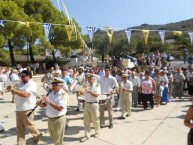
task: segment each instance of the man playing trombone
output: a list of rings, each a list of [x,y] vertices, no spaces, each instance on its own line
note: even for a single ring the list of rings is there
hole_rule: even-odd
[[[16,105],[16,116],[17,134],[17,143],[20,145],[25,145],[25,129],[29,129],[28,130],[32,135],[34,139],[34,143],[38,143],[42,135],[39,130],[35,127],[34,122],[34,113],[32,113],[28,118],[27,114],[36,106],[36,96],[34,96],[33,92],[36,92],[37,88],[37,86],[35,82],[31,79],[32,77],[31,72],[26,70],[25,70],[21,72],[21,82],[22,83],[18,84],[18,89],[8,86],[7,89],[9,92],[10,90],[12,94],[15,95]]]
[[[63,138],[65,130],[65,115],[67,111],[67,102],[68,94],[63,90],[63,86],[64,80],[60,78],[54,77],[51,84],[52,84],[52,90],[49,94],[48,97],[42,97],[38,102],[39,106],[43,108],[46,107],[46,114],[48,118],[48,127],[49,133],[55,145],[63,145]]]

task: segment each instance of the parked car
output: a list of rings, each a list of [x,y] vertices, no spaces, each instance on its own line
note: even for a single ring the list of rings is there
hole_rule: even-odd
[[[82,57],[78,55],[72,55],[71,54],[70,59],[77,59],[77,61],[83,61],[83,57]]]
[[[125,59],[130,59],[131,62],[137,62],[137,58],[134,57],[129,55],[124,55],[120,56],[120,58]]]

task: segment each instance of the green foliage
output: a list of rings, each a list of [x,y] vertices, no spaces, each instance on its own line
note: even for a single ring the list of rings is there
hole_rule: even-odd
[[[29,28],[27,25],[22,25],[19,23],[9,22],[5,22],[5,27],[0,27],[0,47],[3,47],[8,39],[9,41],[10,57],[12,61],[12,66],[14,61],[14,55],[13,50],[17,54],[21,54],[26,52],[22,50],[28,41],[29,45],[29,49],[31,60],[34,63],[33,55],[39,54],[43,54],[44,50],[48,48],[48,49],[52,50],[55,48],[61,49],[59,50],[67,55],[69,55],[72,49],[78,48],[82,45],[79,37],[75,38],[78,34],[74,32],[72,37],[72,41],[69,42],[65,27],[66,26],[58,26],[52,25],[50,35],[51,41],[47,43],[43,32],[42,23],[65,24],[69,24],[67,19],[62,12],[62,17],[59,11],[55,8],[50,0],[16,0],[18,1],[12,0],[6,1],[0,0],[0,19],[5,20],[13,20],[25,22],[35,22],[29,24]],[[74,19],[72,19],[73,23],[77,26],[77,31],[81,31],[78,25]],[[36,43],[38,40],[38,44]]]
[[[10,66],[11,64],[9,55],[9,51],[5,50],[1,48],[0,49],[0,65]]]

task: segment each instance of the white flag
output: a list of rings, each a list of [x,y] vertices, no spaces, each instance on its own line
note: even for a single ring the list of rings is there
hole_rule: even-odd
[[[1,20],[0,19],[0,24],[3,28],[4,26],[3,22],[5,21]]]
[[[130,45],[131,33],[132,35],[132,30],[128,29],[124,32],[126,32],[127,40],[128,38],[128,42]]]
[[[164,44],[165,36],[165,32],[166,31],[162,30],[158,32],[160,33],[159,34],[161,38],[163,44]]]
[[[190,32],[188,33],[190,38],[191,44],[193,44],[193,32]]]
[[[88,32],[90,41],[92,41],[94,34],[96,31],[96,27],[87,27]]]
[[[51,24],[47,23],[45,23],[42,25],[44,29],[44,33],[46,37],[46,41],[50,40],[49,39],[49,34],[51,26]]]

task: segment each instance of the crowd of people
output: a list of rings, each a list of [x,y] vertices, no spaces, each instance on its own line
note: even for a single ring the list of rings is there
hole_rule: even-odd
[[[66,66],[61,69],[58,65],[51,67],[42,79],[42,83],[46,82],[52,86],[48,86],[48,95],[40,98],[36,101],[37,95],[33,92],[37,91],[36,83],[32,80],[33,72],[29,67],[20,71],[6,67],[0,67],[0,81],[4,83],[7,79],[13,82],[17,82],[17,88],[13,87],[9,88],[9,90],[13,95],[12,103],[16,102],[16,118],[18,135],[18,144],[25,144],[25,129],[27,128],[34,138],[34,142],[38,142],[42,135],[34,125],[33,117],[35,116],[33,112],[28,115],[37,105],[43,108],[46,108],[46,114],[48,118],[48,129],[54,144],[59,145],[63,144],[63,135],[65,131],[65,123],[69,98],[69,93],[74,93],[77,97],[77,107],[76,111],[80,111],[81,107],[83,107],[83,122],[85,129],[85,136],[80,140],[83,142],[91,138],[90,131],[91,129],[90,124],[92,121],[95,131],[95,137],[99,137],[101,128],[105,127],[105,120],[104,113],[106,109],[108,111],[109,129],[113,128],[113,106],[117,106],[116,110],[120,112],[120,119],[125,119],[130,116],[132,112],[131,107],[142,107],[146,111],[150,109],[155,109],[155,105],[158,107],[164,103],[165,104],[169,103],[174,98],[179,97],[180,100],[188,90],[189,96],[193,96],[193,69],[190,65],[188,68],[175,67],[173,68],[169,65],[165,65],[161,59],[156,60],[155,56],[155,60],[145,61],[153,63],[140,65],[136,68],[128,68],[112,66],[99,66],[95,67],[87,66],[70,67]]]
[[[93,67],[86,67],[80,66],[75,68],[68,67],[64,67],[62,72],[58,67],[55,71],[52,67],[49,72],[46,76],[48,76],[50,80],[56,75],[65,81],[63,87],[68,93],[69,87],[73,93],[76,93],[78,102],[76,111],[79,111],[81,109],[81,105],[84,104],[84,115],[85,137],[81,140],[86,142],[90,137],[90,123],[93,122],[96,134],[98,136],[100,128],[103,128],[105,124],[104,116],[105,106],[108,112],[109,128],[113,128],[113,106],[117,106],[116,110],[121,110],[120,119],[125,119],[130,116],[132,107],[137,107],[143,106],[144,110],[154,109],[154,103],[158,108],[162,103],[166,104],[171,101],[171,99],[178,97],[180,100],[187,91],[191,97],[193,94],[192,90],[193,86],[193,71],[191,67],[186,68],[177,67],[173,68],[169,67],[149,66],[140,66],[136,68],[131,69],[105,66]],[[77,84],[83,86],[84,90],[75,89]]]

